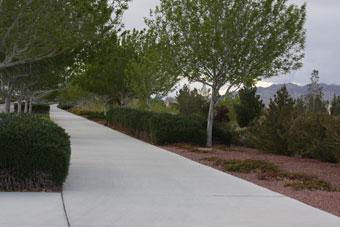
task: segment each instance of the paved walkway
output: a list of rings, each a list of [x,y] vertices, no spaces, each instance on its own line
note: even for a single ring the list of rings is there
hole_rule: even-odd
[[[72,227],[228,227],[340,227],[340,218],[306,205],[297,201],[221,172],[176,155],[79,117],[58,109],[54,106],[51,111],[51,118],[61,126],[65,128],[71,136],[72,144],[72,156],[69,176],[64,187],[64,196],[67,213]],[[33,226],[43,227],[56,226],[66,226],[61,207],[59,195],[51,193],[0,193],[0,227]],[[11,205],[13,201],[23,206]],[[2,222],[3,218],[7,218],[7,222]]]

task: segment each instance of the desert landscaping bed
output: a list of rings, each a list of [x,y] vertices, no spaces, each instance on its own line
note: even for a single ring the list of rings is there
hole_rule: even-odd
[[[229,148],[220,148],[216,147],[212,150],[199,148],[193,148],[190,146],[175,145],[171,146],[162,146],[162,148],[205,165],[212,167],[261,186],[290,197],[310,205],[338,216],[340,216],[340,164],[328,163],[315,160],[298,158],[265,153],[258,151],[259,150],[243,147],[233,146]],[[285,179],[279,180],[261,180],[258,171],[252,171],[249,173],[244,173],[231,171],[227,171],[220,165],[218,165],[213,161],[217,159],[224,160],[261,160],[275,165],[282,171],[290,173],[297,173],[308,176],[314,176],[328,183],[332,186],[333,190],[312,190],[304,189],[297,190],[292,187],[287,186]]]

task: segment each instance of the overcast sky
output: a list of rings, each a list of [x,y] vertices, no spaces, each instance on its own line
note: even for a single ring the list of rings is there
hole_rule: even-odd
[[[308,84],[311,72],[315,69],[320,70],[320,82],[330,84],[340,84],[340,0],[308,0],[307,5],[307,21],[306,25],[307,31],[307,38],[306,55],[303,68],[288,75],[281,75],[277,77],[265,80],[266,82],[273,83],[288,83],[290,82],[302,85]],[[149,15],[149,10],[154,8],[159,2],[159,0],[133,0],[130,4],[130,8],[125,14],[123,21],[125,25],[126,29],[142,29],[144,26],[144,22],[143,18]],[[290,0],[290,2],[300,5],[307,1],[305,0]]]

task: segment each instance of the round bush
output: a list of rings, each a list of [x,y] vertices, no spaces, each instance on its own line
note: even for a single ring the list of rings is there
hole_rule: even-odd
[[[40,190],[49,187],[48,189],[61,187],[67,176],[69,167],[71,150],[69,137],[62,128],[52,122],[33,115],[25,114],[0,114],[0,171],[7,171],[9,178],[14,179],[12,185],[10,180],[6,183],[2,182],[0,190]]]

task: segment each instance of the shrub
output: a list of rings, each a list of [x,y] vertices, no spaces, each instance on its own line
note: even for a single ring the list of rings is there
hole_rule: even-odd
[[[47,104],[33,104],[32,107],[32,113],[43,114],[49,114],[50,110],[50,106]],[[18,110],[18,104],[14,104],[14,111],[17,112]],[[21,105],[21,111],[24,112],[25,105],[23,105],[25,104]]]
[[[199,145],[204,145],[206,142],[206,121],[199,117],[194,117],[196,116],[189,117],[181,115],[173,115],[165,113],[156,113],[124,108],[114,108],[107,113],[107,120],[109,124],[122,129],[127,130],[129,134],[146,139],[156,144],[161,145],[176,143],[191,143]],[[216,124],[213,131],[214,141],[221,141],[228,145],[230,144],[231,138],[231,134],[217,124]]]
[[[64,110],[68,110],[74,108],[74,105],[68,104],[59,104],[57,107]]]
[[[254,160],[250,159],[246,160],[226,160],[214,157],[212,158],[206,158],[203,160],[212,161],[213,161],[215,166],[221,166],[223,167],[225,171],[236,172],[245,173],[249,173],[254,171],[258,171],[262,173],[269,172],[279,172],[279,168],[273,164],[269,162],[261,160]]]
[[[72,108],[68,110],[70,112],[77,115],[83,116],[88,115],[86,116],[95,115],[104,115],[104,111],[93,110],[87,109]]]
[[[0,190],[10,191],[25,190],[56,190],[60,189],[67,176],[69,167],[70,157],[70,142],[69,137],[64,130],[52,122],[45,120],[38,116],[26,114],[0,114],[0,168],[2,172]]]
[[[216,144],[223,144],[229,146],[231,145],[232,139],[233,137],[231,132],[224,128],[222,126],[219,122],[215,121],[214,120],[213,129],[213,143]],[[207,120],[201,116],[195,115],[196,116],[191,116],[191,118],[201,123],[201,126],[205,128],[206,129],[207,124]]]
[[[240,103],[234,105],[235,110],[237,115],[237,121],[239,126],[242,127],[247,127],[251,124],[253,120],[261,116],[262,113],[264,108],[264,105],[259,95],[256,95],[257,89],[256,87],[245,87],[239,91]]]
[[[187,85],[184,85],[182,89],[179,90],[176,97],[178,104],[178,109],[180,114],[185,115],[192,115],[194,114],[199,115],[205,118],[207,116],[209,109],[209,103],[205,97],[201,95],[199,91],[195,89],[191,91]]]
[[[175,115],[167,114],[154,114],[149,120],[150,129],[152,137],[152,142],[161,145],[176,143],[185,142],[201,145],[205,145],[206,139],[206,133],[200,122],[194,120],[187,117]]]
[[[106,116],[103,115],[105,114],[92,114],[94,115],[89,115],[88,118],[90,120],[94,119],[99,120],[106,120]]]
[[[288,150],[287,134],[289,130],[290,125],[292,121],[296,116],[294,109],[294,100],[290,96],[285,86],[276,92],[278,93],[274,96],[274,100],[270,100],[269,108],[266,111],[263,117],[257,120],[251,128],[249,132],[251,137],[251,141],[256,145],[256,147],[266,152],[287,155],[293,154]]]
[[[340,161],[339,157],[340,151],[340,136],[339,138],[340,132],[339,126],[340,124],[340,119],[335,117],[330,116],[327,114],[323,114],[312,113],[308,114],[303,114],[296,118],[293,122],[290,128],[289,132],[287,136],[288,146],[289,152],[296,156],[321,160],[321,161],[334,162]]]
[[[220,123],[229,123],[231,120],[228,115],[230,111],[226,106],[221,105],[216,107],[215,116],[214,120]]]

